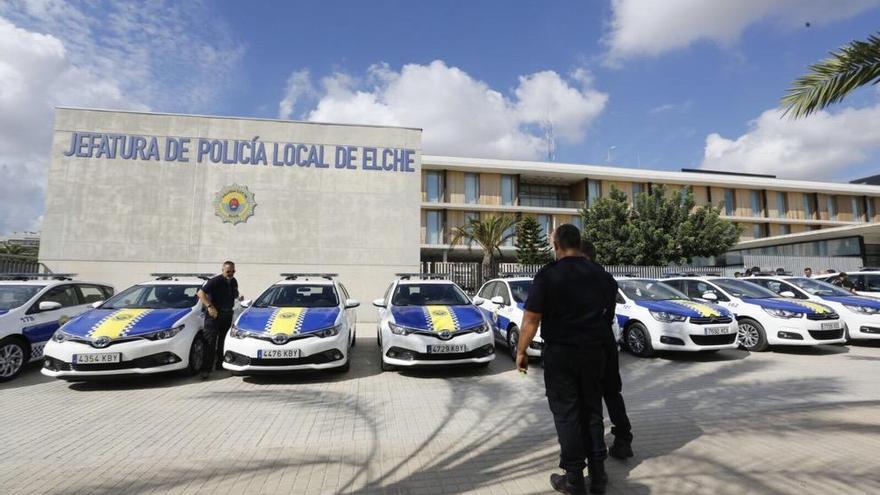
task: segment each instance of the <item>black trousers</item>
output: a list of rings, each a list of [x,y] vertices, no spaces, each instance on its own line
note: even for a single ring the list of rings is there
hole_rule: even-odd
[[[617,438],[628,441],[632,440],[631,426],[622,395],[622,382],[619,367],[619,353],[617,343],[608,341],[605,345],[605,368],[603,378],[603,397],[612,426],[611,432]]]
[[[586,466],[586,459],[605,459],[607,452],[604,440],[604,431],[602,401],[602,376],[605,369],[606,352],[600,342],[577,345],[547,344],[543,352],[545,386],[550,409],[553,415],[561,450],[559,466],[567,471],[582,471]]]
[[[207,314],[205,316],[203,333],[206,344],[205,356],[202,371],[210,371],[220,366],[223,361],[223,345],[226,334],[232,323],[233,312],[219,312],[217,318],[213,318]]]

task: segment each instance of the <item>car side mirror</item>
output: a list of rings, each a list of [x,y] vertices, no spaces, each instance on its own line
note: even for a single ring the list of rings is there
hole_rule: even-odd
[[[384,299],[380,298],[381,299],[376,299],[372,301],[372,305],[378,308],[383,308],[387,307],[386,303],[385,303]]]
[[[472,302],[474,305],[479,306],[483,305],[486,301],[485,299],[479,296],[475,296],[474,298],[473,296]]]
[[[90,306],[93,308],[97,308],[105,301],[101,300],[103,301],[97,301],[93,302]]]
[[[504,300],[501,296],[495,296],[490,299],[490,301],[494,304],[495,304],[499,306],[503,306],[505,305]]]
[[[355,308],[360,306],[360,302],[354,299],[347,299],[345,302],[345,307],[346,309],[350,309]]]
[[[793,292],[789,291],[783,291],[779,293],[782,297],[791,298],[795,298],[796,296]]]
[[[40,302],[38,307],[39,311],[50,311],[60,309],[63,307],[60,303],[52,301],[44,301]]]
[[[702,298],[706,300],[713,301],[717,301],[718,299],[717,295],[715,293],[711,292],[706,292],[702,294]]]
[[[248,300],[244,300],[240,302],[241,307],[246,308],[250,307],[252,305],[253,301],[249,299]]]

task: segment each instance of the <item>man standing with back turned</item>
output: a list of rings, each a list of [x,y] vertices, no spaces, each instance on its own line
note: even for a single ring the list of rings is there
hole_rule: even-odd
[[[231,325],[235,300],[240,298],[237,281],[234,276],[235,272],[235,264],[231,261],[225,261],[222,267],[222,273],[206,281],[199,290],[197,294],[202,303],[206,313],[204,323],[204,336],[206,343],[205,357],[201,375],[204,380],[214,368],[220,369],[222,365],[224,338]]]
[[[583,469],[589,467],[590,493],[604,493],[607,482],[604,461],[607,454],[605,443],[602,404],[602,377],[606,359],[603,344],[607,337],[609,317],[608,312],[614,312],[615,294],[606,272],[600,265],[590,262],[581,255],[581,232],[573,225],[563,224],[554,231],[552,239],[556,260],[543,268],[536,274],[526,302],[516,362],[521,373],[528,369],[527,347],[532,342],[540,322],[545,346],[543,353],[546,394],[553,417],[561,450],[559,466],[566,471],[564,475],[552,474],[549,480],[554,489],[561,493],[576,494],[585,493]]]

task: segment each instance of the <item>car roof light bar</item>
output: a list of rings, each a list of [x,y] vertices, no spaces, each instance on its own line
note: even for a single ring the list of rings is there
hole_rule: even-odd
[[[197,278],[206,280],[216,275],[212,273],[182,273],[168,272],[166,273],[151,273],[150,276],[155,277],[156,280],[171,280],[179,278]]]
[[[37,273],[15,272],[11,272],[7,273],[0,273],[0,279],[26,280],[35,279],[45,279],[66,280],[70,280],[78,274],[74,273]]]
[[[287,280],[295,280],[299,278],[322,278],[330,280],[334,277],[338,277],[337,273],[297,273],[290,272],[292,273],[283,273],[279,274]]]

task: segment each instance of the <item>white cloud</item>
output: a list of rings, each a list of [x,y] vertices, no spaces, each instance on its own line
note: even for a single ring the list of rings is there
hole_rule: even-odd
[[[310,73],[306,68],[302,70],[293,72],[289,77],[286,83],[284,97],[279,104],[279,118],[284,119],[291,119],[294,115],[294,111],[297,103],[303,98],[313,96],[315,91],[311,84]]]
[[[200,39],[206,10],[198,4],[152,3],[147,6],[117,2],[111,4],[86,1],[76,5],[60,0],[13,1],[0,2],[0,170],[4,179],[0,184],[0,194],[11,207],[0,210],[0,234],[16,230],[38,230],[42,211],[55,106],[75,106],[141,110],[196,111],[214,101],[228,79],[242,51],[214,27]]]
[[[699,40],[705,40],[727,45],[735,42],[747,27],[757,22],[769,19],[787,28],[804,26],[805,22],[818,25],[850,17],[880,4],[880,0],[726,0],[718,1],[696,0],[612,0],[612,16],[609,32],[605,40],[609,46],[609,61],[613,63],[627,57],[639,55],[655,56],[665,52],[685,47]]]
[[[424,128],[423,145],[425,152],[463,155],[479,157],[536,158],[546,149],[542,128],[551,121],[556,135],[562,141],[574,143],[582,140],[589,125],[602,111],[607,103],[608,95],[592,88],[590,75],[584,69],[576,70],[568,80],[553,71],[545,71],[522,76],[509,97],[457,68],[438,60],[426,65],[410,64],[403,66],[398,73],[385,64],[371,66],[363,79],[340,73],[322,79],[318,102],[307,115],[308,120],[317,121],[406,126]]]
[[[860,109],[846,108],[833,113],[825,111],[816,113],[805,119],[793,120],[781,117],[779,109],[767,110],[749,124],[749,131],[735,139],[727,139],[716,133],[710,134],[706,139],[702,168],[743,172],[770,173],[790,178],[831,179],[845,174],[850,168],[860,164],[880,149],[880,126],[875,125],[880,119],[880,104]]]

